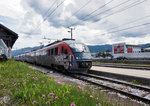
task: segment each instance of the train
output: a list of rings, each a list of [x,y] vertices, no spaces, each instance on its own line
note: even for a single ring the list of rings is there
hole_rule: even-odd
[[[53,69],[60,69],[64,70],[68,73],[86,73],[92,66],[92,61],[90,52],[87,46],[84,44],[80,42],[75,40],[76,39],[67,39],[65,38],[60,41],[56,41],[46,46],[45,47],[34,51],[28,52],[15,56],[14,57],[15,60],[23,61],[49,67]]]
[[[8,58],[8,53],[9,55],[8,51],[8,48],[2,39],[0,39],[0,60],[7,60]]]

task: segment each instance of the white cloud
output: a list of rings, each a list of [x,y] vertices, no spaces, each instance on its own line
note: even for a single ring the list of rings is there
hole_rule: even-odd
[[[21,0],[1,0],[0,3],[0,14],[1,16],[5,16],[10,17],[15,19],[22,18],[24,14],[26,11],[27,10],[24,10],[22,6],[20,4]]]
[[[70,29],[65,28],[70,24],[77,23],[76,29],[73,32],[74,38],[84,43],[89,44],[110,44],[120,42],[135,43],[133,44],[149,43],[148,37],[150,37],[149,33],[145,33],[149,30],[148,27],[150,26],[145,26],[123,31],[116,33],[107,33],[110,32],[108,29],[121,25],[128,22],[133,21],[139,18],[150,14],[149,7],[150,9],[150,2],[148,1],[144,3],[122,12],[118,13],[106,18],[100,19],[102,17],[117,11],[121,8],[123,8],[133,1],[132,0],[126,4],[124,4],[117,8],[102,14],[89,20],[84,21],[80,19],[87,15],[93,11],[97,8],[109,2],[111,0],[93,0],[86,6],[77,13],[73,14],[88,1],[84,0],[67,0],[51,15],[43,22],[44,14],[54,1],[55,0],[5,0],[0,2],[0,15],[6,18],[4,19],[0,18],[0,22],[9,27],[19,34],[19,38],[15,44],[13,48],[19,48],[38,45],[40,40],[46,43],[48,42],[41,38],[45,37],[43,36],[55,39],[61,39],[64,37],[70,37],[70,33],[66,32]],[[95,14],[102,12],[108,9],[117,5],[125,0],[115,0],[105,7],[96,12]],[[134,26],[139,24],[148,23],[150,18],[145,19],[133,24],[119,27],[116,30]],[[58,0],[47,15],[51,13],[53,9],[57,8],[57,4],[61,3],[63,0]],[[141,1],[143,0],[138,0]]]

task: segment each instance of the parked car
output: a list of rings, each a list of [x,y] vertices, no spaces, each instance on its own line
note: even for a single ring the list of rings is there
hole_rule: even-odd
[[[116,58],[118,60],[126,60],[128,58],[121,56]]]

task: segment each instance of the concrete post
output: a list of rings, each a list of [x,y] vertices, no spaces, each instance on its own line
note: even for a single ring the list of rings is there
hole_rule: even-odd
[[[8,58],[11,58],[11,48],[10,46],[8,51],[9,55]]]

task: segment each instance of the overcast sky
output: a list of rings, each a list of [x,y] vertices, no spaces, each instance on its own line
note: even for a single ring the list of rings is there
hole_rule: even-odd
[[[42,39],[44,36],[48,38],[55,39],[60,39],[70,37],[70,33],[68,31],[70,26],[75,27],[75,29],[73,32],[73,38],[74,38],[86,44],[95,45],[110,44],[124,42],[131,44],[139,44],[150,43],[150,23],[150,7],[150,0],[64,0],[6,0],[0,0],[0,23],[6,26],[14,31],[14,32],[18,33],[19,37],[14,46],[13,49],[19,49],[25,47],[31,47],[35,46],[40,45],[39,42],[44,42],[45,45],[49,41]]]

